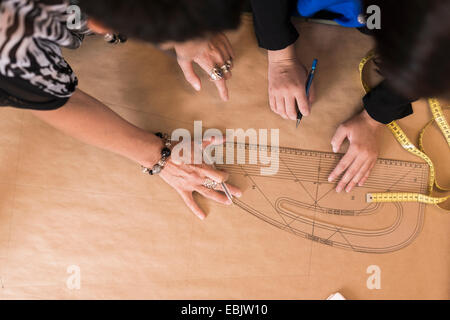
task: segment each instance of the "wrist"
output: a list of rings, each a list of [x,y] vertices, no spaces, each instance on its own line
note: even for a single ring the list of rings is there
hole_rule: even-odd
[[[163,147],[160,153],[160,157],[158,161],[155,163],[154,162],[150,163],[150,162],[145,165],[142,165],[142,169],[143,173],[144,173],[152,175],[158,175],[164,169],[168,162],[172,152],[172,141],[170,140],[170,136],[167,134],[160,133],[156,133],[156,136],[162,141],[163,145]],[[149,164],[154,164],[150,167]]]
[[[384,126],[383,123],[381,123],[372,118],[367,111],[368,110],[363,110],[361,114],[360,115],[363,120],[370,126],[375,129],[376,129],[380,128]]]
[[[159,162],[161,158],[161,153],[164,148],[164,143],[162,139],[151,133],[146,133],[146,135],[141,142],[137,144],[139,150],[137,155],[131,158],[135,161],[144,167],[151,168]]]
[[[278,50],[274,51],[270,50],[268,52],[268,59],[269,63],[277,63],[291,61],[297,61],[297,58],[295,50],[295,44],[293,44],[281,50]]]

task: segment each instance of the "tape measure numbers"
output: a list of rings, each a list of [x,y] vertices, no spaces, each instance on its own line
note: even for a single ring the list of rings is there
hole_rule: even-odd
[[[450,191],[440,186],[436,180],[436,172],[435,167],[431,159],[425,153],[423,145],[423,137],[427,129],[435,122],[444,136],[450,148],[450,127],[444,114],[438,99],[430,98],[428,102],[433,118],[421,131],[419,137],[419,148],[412,143],[396,121],[394,121],[387,125],[396,139],[404,149],[425,161],[429,165],[430,173],[427,187],[428,195],[413,193],[375,193],[367,194],[367,202],[383,203],[390,202],[415,202],[438,205],[450,199],[450,195],[443,197],[434,197],[433,192],[436,188],[441,191]],[[361,62],[359,67],[361,82],[367,94],[371,89],[364,80],[364,70],[368,63],[376,57],[375,52],[371,51]]]

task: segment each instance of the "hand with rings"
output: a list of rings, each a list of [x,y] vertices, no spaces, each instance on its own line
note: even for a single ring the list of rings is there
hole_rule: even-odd
[[[162,179],[177,191],[185,203],[196,216],[202,220],[206,218],[204,211],[198,206],[193,197],[193,193],[196,192],[205,197],[218,203],[231,206],[232,202],[227,198],[221,185],[228,180],[229,176],[226,172],[214,169],[213,167],[204,163],[198,165],[186,163],[189,161],[181,160],[177,155],[173,154],[159,175]],[[242,193],[240,189],[234,186],[224,183],[233,197],[241,197]],[[211,141],[203,141],[203,150],[212,144],[220,144],[223,142]],[[194,150],[194,143],[190,141],[180,143],[187,143],[191,150]],[[193,163],[195,152],[191,151],[192,158],[190,163]]]
[[[219,92],[221,98],[225,101],[229,101],[229,96],[226,81],[232,77],[232,72],[234,55],[232,47],[227,37],[223,34],[219,33],[206,40],[195,40],[183,43],[176,44],[175,47],[178,62],[184,74],[186,79],[197,91],[201,91],[201,83],[200,79],[193,69],[193,62],[197,63],[209,76],[216,86]]]
[[[216,189],[219,184],[219,183],[211,179],[208,178],[203,182],[203,186],[211,190],[216,190]]]
[[[224,65],[220,67],[216,66],[212,69],[210,73],[210,77],[212,81],[219,81],[223,79],[227,74],[231,72],[232,66],[232,60],[227,60]]]

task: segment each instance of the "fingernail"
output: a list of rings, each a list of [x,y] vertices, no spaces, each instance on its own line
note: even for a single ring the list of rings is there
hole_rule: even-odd
[[[194,84],[194,88],[196,91],[200,91],[201,90],[201,86],[198,84]]]
[[[328,178],[328,182],[333,182],[334,180],[334,178],[330,177]]]
[[[238,193],[237,196],[239,198],[243,197],[242,196],[242,193]]]
[[[230,200],[229,199],[226,203],[226,205],[232,205],[233,202]]]
[[[337,153],[337,151],[338,151],[336,147],[332,146],[334,154],[335,153]]]
[[[339,186],[336,190],[337,193],[341,193],[342,192],[342,188],[340,187]]]

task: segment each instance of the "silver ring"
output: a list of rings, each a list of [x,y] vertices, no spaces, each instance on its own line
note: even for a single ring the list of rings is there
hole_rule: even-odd
[[[203,184],[203,186],[209,189],[214,190],[217,188],[218,184],[217,182],[211,179],[206,179]]]
[[[229,71],[230,73],[231,67],[229,64],[226,64],[221,67],[221,68],[224,74],[228,73]]]
[[[218,81],[223,79],[224,77],[224,73],[222,69],[215,67],[215,69],[214,67],[210,73],[210,77],[212,81]]]

